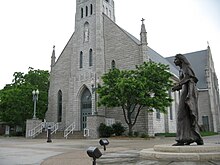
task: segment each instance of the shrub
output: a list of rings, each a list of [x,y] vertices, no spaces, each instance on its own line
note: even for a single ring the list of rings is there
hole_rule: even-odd
[[[128,132],[128,136],[131,137],[133,137],[133,132]]]
[[[176,133],[156,133],[155,136],[159,136],[170,137],[175,137],[176,135]]]
[[[134,132],[134,136],[137,137],[139,136],[139,132],[135,131],[137,132]]]
[[[211,132],[207,131],[208,132],[200,132],[201,136],[208,136],[217,135],[219,134],[215,132]]]
[[[107,124],[101,123],[98,130],[99,132],[100,137],[106,137],[106,138],[111,136],[113,134],[113,130],[112,127],[105,125]]]
[[[147,138],[149,136],[145,133],[142,133],[140,137],[143,138]]]
[[[126,130],[124,126],[121,126],[123,125],[119,122],[117,122],[112,125],[113,133],[115,133],[116,136],[121,136],[125,131]]]

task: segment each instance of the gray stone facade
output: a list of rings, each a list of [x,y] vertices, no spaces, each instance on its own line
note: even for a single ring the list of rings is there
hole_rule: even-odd
[[[115,22],[114,7],[114,0],[76,0],[75,31],[60,55],[55,62],[55,48],[53,51],[51,59],[51,66],[50,83],[48,105],[48,110],[46,114],[46,120],[48,121],[59,122],[60,130],[63,130],[75,121],[75,129],[83,131],[83,129],[93,126],[99,126],[93,122],[94,117],[88,117],[95,113],[96,109],[101,118],[97,118],[97,124],[104,120],[103,118],[113,118],[117,121],[122,122],[126,127],[121,108],[116,108],[110,109],[102,107],[103,108],[97,108],[95,103],[95,95],[92,91],[91,80],[95,80],[95,77],[99,78],[111,68],[114,61],[116,67],[120,69],[134,69],[136,65],[142,64],[145,61],[152,60],[156,62],[160,62],[170,66],[170,71],[174,76],[174,81],[176,81],[178,70],[164,58],[158,54],[148,46],[147,41],[147,31],[146,33],[144,22],[142,22],[141,28],[140,41],[117,25]],[[172,97],[174,100],[171,107],[168,107],[168,114],[164,115],[162,113],[158,119],[155,113],[147,113],[146,111],[142,111],[134,128],[134,131],[143,132],[153,136],[155,133],[164,132],[176,132],[176,123],[175,119],[176,109],[178,105],[178,94],[173,92]],[[98,137],[93,133],[92,137]]]

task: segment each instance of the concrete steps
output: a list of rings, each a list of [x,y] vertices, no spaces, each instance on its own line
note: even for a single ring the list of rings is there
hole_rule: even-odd
[[[72,135],[72,133],[69,134],[67,139],[86,139],[85,138],[83,135],[83,132],[81,131],[74,131]],[[63,131],[57,131],[57,132],[52,134],[51,137],[51,139],[65,139],[67,138],[64,138],[64,134]],[[44,131],[43,132],[35,137],[37,139],[47,139],[47,133],[48,132]]]
[[[72,133],[69,134],[67,139],[85,139],[84,134],[83,136],[83,131],[74,131],[72,135]]]

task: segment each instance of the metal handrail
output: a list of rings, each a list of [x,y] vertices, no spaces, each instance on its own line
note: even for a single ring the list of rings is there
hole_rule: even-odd
[[[45,123],[43,122],[41,123],[32,129],[30,131],[29,129],[28,136],[33,138],[40,133],[42,133],[43,127],[44,129]]]
[[[72,133],[73,135],[73,131],[75,128],[75,122],[72,123],[72,124],[67,127],[64,131],[64,136],[67,140],[69,134]]]
[[[52,127],[51,125],[51,130],[54,130],[50,133],[52,134],[55,133],[56,135],[56,132],[59,128],[59,123],[54,124]]]

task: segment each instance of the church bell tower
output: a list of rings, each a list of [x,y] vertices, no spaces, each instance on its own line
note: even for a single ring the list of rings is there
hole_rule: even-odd
[[[103,18],[103,13],[113,21],[115,21],[115,17],[114,2],[113,0],[76,0],[76,4],[75,25],[75,35],[77,43],[77,47],[74,49],[77,50],[84,58],[84,55],[88,57],[88,54],[92,54],[92,59],[83,59],[83,63],[82,66],[78,66],[82,72],[86,70],[90,70],[91,72],[95,73],[99,76],[103,74],[104,62],[104,42],[103,25],[104,27]],[[78,59],[79,62],[82,59]]]
[[[72,39],[71,48],[72,52],[70,55],[71,61],[70,70],[71,78],[69,84],[69,91],[73,90],[74,97],[69,100],[70,103],[74,98],[80,100],[73,105],[73,109],[77,109],[76,111],[81,113],[81,121],[88,117],[84,114],[84,110],[82,105],[83,99],[81,98],[88,98],[83,95],[87,93],[89,99],[89,93],[91,94],[92,114],[96,112],[100,112],[98,108],[96,108],[96,97],[94,93],[91,88],[91,81],[101,77],[105,71],[105,63],[104,28],[104,19],[106,16],[114,22],[115,21],[114,0],[76,0],[75,26],[75,30]],[[85,128],[84,127],[83,123],[81,123],[81,129]],[[85,113],[90,114],[90,111]],[[80,106],[76,106],[77,103]]]

